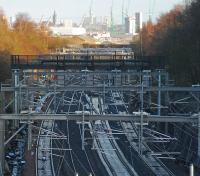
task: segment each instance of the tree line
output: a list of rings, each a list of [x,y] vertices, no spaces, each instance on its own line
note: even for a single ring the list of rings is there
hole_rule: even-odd
[[[0,10],[0,82],[10,77],[10,67],[9,69],[10,63],[10,54],[23,55],[46,54],[50,52],[55,52],[56,48],[67,47],[70,45],[84,45],[86,41],[78,37],[55,37],[51,36],[47,25],[44,23],[39,24],[33,21],[28,14],[22,13],[17,14],[14,23],[10,25],[2,10]]]
[[[166,58],[167,67],[173,78],[178,84],[187,85],[196,84],[200,83],[200,20],[200,0],[194,0],[189,6],[177,5],[171,10],[167,13],[161,15],[155,24],[151,20],[144,24],[140,36],[134,43],[135,49],[137,49],[137,54],[141,55],[154,55],[165,56]]]

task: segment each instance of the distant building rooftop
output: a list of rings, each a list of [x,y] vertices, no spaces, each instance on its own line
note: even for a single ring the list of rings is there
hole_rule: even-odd
[[[71,35],[69,36],[75,35],[73,36],[81,35],[85,35],[86,33],[86,29],[82,27],[73,27],[72,22],[71,20],[65,20],[64,22],[59,24],[60,25],[56,25],[50,26],[50,30],[52,33],[52,35],[63,36],[64,36]]]

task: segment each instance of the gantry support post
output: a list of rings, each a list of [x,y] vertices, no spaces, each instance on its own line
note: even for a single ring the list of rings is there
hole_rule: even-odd
[[[193,164],[190,164],[189,168],[190,172],[189,170],[190,173],[189,176],[194,176],[194,168]]]
[[[106,98],[105,95],[106,97],[105,93],[106,95],[105,88],[105,80],[103,84],[104,85],[103,88],[103,113],[105,113],[105,106],[106,108],[105,103],[106,103],[105,98]]]
[[[30,151],[32,148],[32,126],[31,121],[29,121],[28,126],[28,150]]]
[[[0,100],[0,112],[3,113],[5,112],[5,92],[1,91],[0,92],[0,97],[1,95]]]
[[[20,113],[18,112],[19,110],[19,106],[18,102],[19,104],[18,99],[18,92],[19,91],[15,90],[14,95],[14,113],[16,114]],[[17,88],[19,83],[19,79],[18,70],[14,70],[14,87]],[[17,128],[19,125],[19,121],[18,120],[14,120],[14,125],[13,123],[14,128]]]
[[[83,116],[82,123],[82,150],[85,150],[84,144],[85,138],[84,140],[85,136],[85,122],[84,118],[85,114],[84,116],[85,110],[84,105],[83,103],[82,118]]]
[[[5,120],[0,120],[0,175],[4,175],[5,165],[5,148],[4,144],[5,140]],[[0,100],[0,113],[4,113],[5,111],[5,92],[0,92],[1,99]]]
[[[5,148],[4,144],[5,140],[5,120],[0,120],[0,175],[4,175],[5,163]]]
[[[198,156],[200,159],[200,115],[199,113],[198,120]]]
[[[139,154],[142,155],[143,153],[142,147],[143,139],[143,124],[144,118],[143,114],[144,106],[144,87],[143,82],[143,78],[141,75],[141,82],[140,80],[141,86],[140,98],[141,104],[141,116],[140,121],[139,136]]]
[[[166,91],[164,94],[164,98],[165,102],[164,106],[167,106],[170,101],[169,98],[169,92]],[[165,86],[169,86],[169,75],[166,71],[165,74]],[[165,125],[165,134],[168,134],[169,132],[169,123],[166,122]]]
[[[56,102],[57,104],[56,97],[56,83],[54,83],[54,98],[53,102],[54,108],[54,114],[56,114],[56,111],[57,106]]]
[[[157,115],[159,115],[160,117],[161,113],[161,93],[160,89],[158,89],[158,95],[157,99],[158,97],[157,101],[158,107]],[[158,88],[162,88],[161,87],[161,72],[159,69],[158,74]]]

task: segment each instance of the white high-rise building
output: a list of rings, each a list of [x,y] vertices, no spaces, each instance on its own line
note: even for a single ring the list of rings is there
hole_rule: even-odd
[[[135,17],[126,17],[125,20],[125,33],[129,34],[133,34],[134,35],[136,33],[135,28],[136,30],[135,23]]]

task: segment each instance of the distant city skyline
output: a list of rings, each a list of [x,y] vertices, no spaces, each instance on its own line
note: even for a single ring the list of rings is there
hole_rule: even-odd
[[[15,1],[7,0],[0,0],[0,6],[3,10],[8,18],[11,17],[15,17],[16,14],[20,12],[29,13],[30,17],[37,21],[48,19],[53,15],[54,10],[56,11],[58,19],[71,19],[76,22],[80,22],[83,16],[89,16],[89,11],[91,4],[91,0],[72,0],[74,1],[66,0],[28,0],[30,1],[24,0],[13,0]],[[149,12],[153,12],[153,16],[152,16],[154,20],[162,13],[169,11],[174,5],[178,4],[183,3],[183,0],[124,0],[124,14],[127,10],[130,16],[137,12],[142,12],[144,21],[148,20]],[[104,0],[104,2],[101,0],[93,0],[93,12],[95,16],[110,16],[112,3],[112,0]],[[115,23],[120,23],[122,16],[122,6],[123,0],[113,0],[113,14]]]

